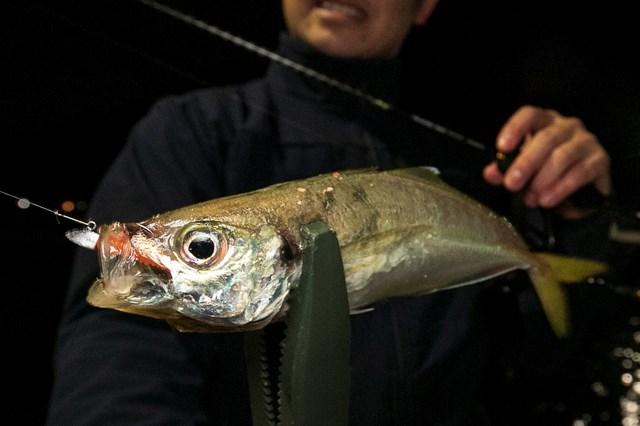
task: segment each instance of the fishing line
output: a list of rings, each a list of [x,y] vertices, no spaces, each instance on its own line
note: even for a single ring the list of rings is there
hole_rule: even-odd
[[[54,214],[57,218],[61,218],[66,219],[85,226],[89,230],[95,229],[96,225],[95,221],[91,221],[86,222],[67,215],[61,213],[56,209],[50,209],[41,205],[32,202],[26,198],[16,196],[12,194],[0,190],[0,193],[17,200],[17,206],[22,209],[26,209],[32,206],[36,207]]]
[[[294,61],[256,44],[178,10],[152,0],[137,0],[141,3],[156,10],[231,43],[272,61],[301,73],[306,76],[363,100],[380,109],[387,111],[393,111],[419,125],[456,141],[464,143],[478,150],[487,151],[488,149],[484,144],[416,114],[410,113],[397,108],[391,103],[367,93],[352,86]]]

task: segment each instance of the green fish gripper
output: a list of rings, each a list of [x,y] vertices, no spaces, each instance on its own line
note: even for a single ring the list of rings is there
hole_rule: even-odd
[[[289,299],[290,307],[285,321],[286,327],[281,343],[280,374],[270,379],[277,381],[277,396],[265,388],[265,380],[269,374],[265,369],[264,344],[264,329],[245,333],[245,344],[249,387],[253,424],[257,426],[286,425],[347,425],[351,376],[350,365],[350,349],[351,339],[349,309],[342,260],[339,245],[335,234],[325,223],[317,222],[305,226],[302,230],[305,246],[300,285]]]

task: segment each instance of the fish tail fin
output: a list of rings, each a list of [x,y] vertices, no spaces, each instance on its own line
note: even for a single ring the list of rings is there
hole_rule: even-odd
[[[561,284],[567,284],[583,282],[589,278],[606,272],[608,267],[605,263],[590,259],[572,257],[556,254],[539,252],[533,254],[540,262],[529,271],[529,275],[547,318],[553,331],[557,337],[563,338],[568,336],[571,330],[571,319],[567,293]]]

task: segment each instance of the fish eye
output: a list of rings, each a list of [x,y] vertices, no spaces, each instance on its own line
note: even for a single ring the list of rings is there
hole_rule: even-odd
[[[227,240],[221,232],[204,223],[193,224],[184,229],[178,241],[179,247],[178,251],[182,260],[188,264],[195,267],[208,267],[216,263],[223,257],[227,250]]]

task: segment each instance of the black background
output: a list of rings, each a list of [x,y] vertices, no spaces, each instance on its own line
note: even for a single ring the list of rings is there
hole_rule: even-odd
[[[88,202],[98,180],[123,143],[129,130],[157,97],[203,86],[237,82],[261,75],[267,60],[132,0],[124,1],[22,1],[0,7],[0,109],[1,160],[0,189],[52,209],[59,209],[63,201]],[[526,103],[552,107],[565,114],[580,116],[611,153],[620,203],[640,209],[638,193],[640,154],[640,75],[637,63],[640,39],[634,2],[610,1],[557,2],[552,0],[485,3],[468,0],[443,0],[428,25],[413,34],[404,52],[408,89],[402,107],[491,145],[501,123],[519,106]],[[36,208],[18,209],[13,198],[0,196],[2,255],[1,265],[2,359],[2,417],[17,419],[19,424],[42,424],[51,383],[51,353],[64,295],[73,246],[64,236],[64,231],[77,225]],[[282,26],[279,0],[191,1],[165,2],[202,20],[271,49]],[[81,209],[68,214],[82,218]]]

